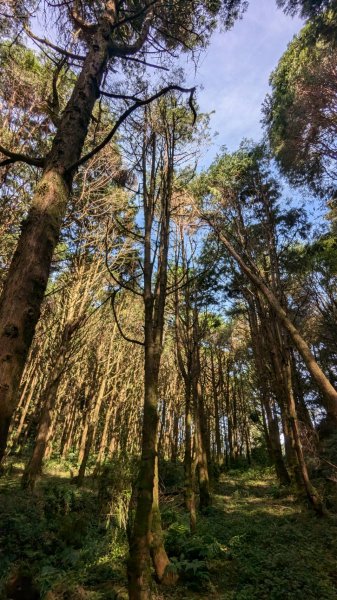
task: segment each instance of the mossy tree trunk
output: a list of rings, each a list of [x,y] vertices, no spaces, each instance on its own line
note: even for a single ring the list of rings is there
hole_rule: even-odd
[[[144,284],[143,292],[144,310],[144,408],[142,432],[141,455],[138,483],[136,510],[132,534],[130,540],[130,551],[128,565],[129,600],[148,600],[151,596],[151,558],[157,579],[161,583],[168,583],[170,579],[167,570],[169,562],[164,545],[159,508],[158,483],[158,429],[159,371],[163,345],[164,323],[164,315],[167,293],[167,278],[173,174],[174,170],[174,125],[162,110],[161,115],[161,125],[165,130],[164,139],[157,133],[149,110],[145,115],[145,132],[143,129],[143,169],[144,251],[143,276]],[[158,218],[158,226],[156,238],[157,242],[153,242],[155,223]],[[160,175],[160,186],[158,189],[158,171]],[[154,260],[157,268],[154,273]]]

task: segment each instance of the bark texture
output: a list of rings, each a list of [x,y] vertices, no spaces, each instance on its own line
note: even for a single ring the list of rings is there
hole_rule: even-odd
[[[62,115],[59,127],[52,144],[51,150],[46,160],[43,175],[36,189],[29,214],[22,226],[22,232],[13,257],[0,301],[0,459],[3,455],[6,447],[9,426],[17,403],[18,391],[23,371],[40,314],[41,306],[48,280],[53,253],[59,238],[60,231],[70,194],[73,174],[71,167],[80,157],[87,133],[92,111],[99,93],[100,85],[109,55],[109,35],[111,25],[102,23],[93,40],[70,99]]]

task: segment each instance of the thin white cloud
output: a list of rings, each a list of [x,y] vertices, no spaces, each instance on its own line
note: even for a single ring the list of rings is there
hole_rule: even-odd
[[[194,82],[204,87],[198,96],[201,109],[206,112],[216,110],[211,121],[213,131],[219,131],[215,146],[208,154],[207,163],[221,145],[225,145],[234,150],[244,137],[261,138],[261,105],[268,91],[269,76],[294,35],[302,26],[300,19],[292,19],[279,10],[273,0],[251,0],[249,10],[230,32],[216,32],[206,53],[202,59],[196,76]]]

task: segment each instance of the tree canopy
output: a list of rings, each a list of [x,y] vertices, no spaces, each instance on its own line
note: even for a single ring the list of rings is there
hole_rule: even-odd
[[[337,91],[335,83],[336,79],[336,44],[327,38],[314,36],[314,25],[309,22],[291,43],[279,63],[270,80],[272,90],[264,105],[264,119],[272,150],[282,170],[293,182],[307,183],[317,190],[335,186],[336,144],[336,107]]]

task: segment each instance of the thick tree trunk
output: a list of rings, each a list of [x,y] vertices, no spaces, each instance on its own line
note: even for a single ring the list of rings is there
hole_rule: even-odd
[[[62,177],[54,169],[44,174],[37,188],[28,217],[22,228],[22,232],[9,271],[0,304],[0,459],[6,447],[7,437],[12,415],[16,407],[17,395],[23,371],[34,333],[48,279],[53,252],[56,245],[69,194],[69,190]]]
[[[108,58],[110,25],[102,24],[95,35],[70,99],[62,115],[60,124],[47,159],[42,177],[37,186],[28,216],[22,226],[22,231],[8,274],[0,301],[0,460],[3,455],[6,447],[8,431],[13,413],[16,407],[18,391],[24,367],[40,314],[41,306],[48,280],[53,253],[56,246],[71,190],[72,174],[71,167],[80,157],[87,133],[91,116]]]
[[[153,492],[152,515],[152,523],[151,527],[152,533],[151,547],[150,551],[153,565],[155,570],[157,582],[165,584],[172,584],[176,582],[177,578],[173,571],[170,572],[167,568],[169,566],[170,562],[164,547],[164,538],[162,529],[159,505],[159,488],[158,465],[158,454],[155,459],[155,472]]]

